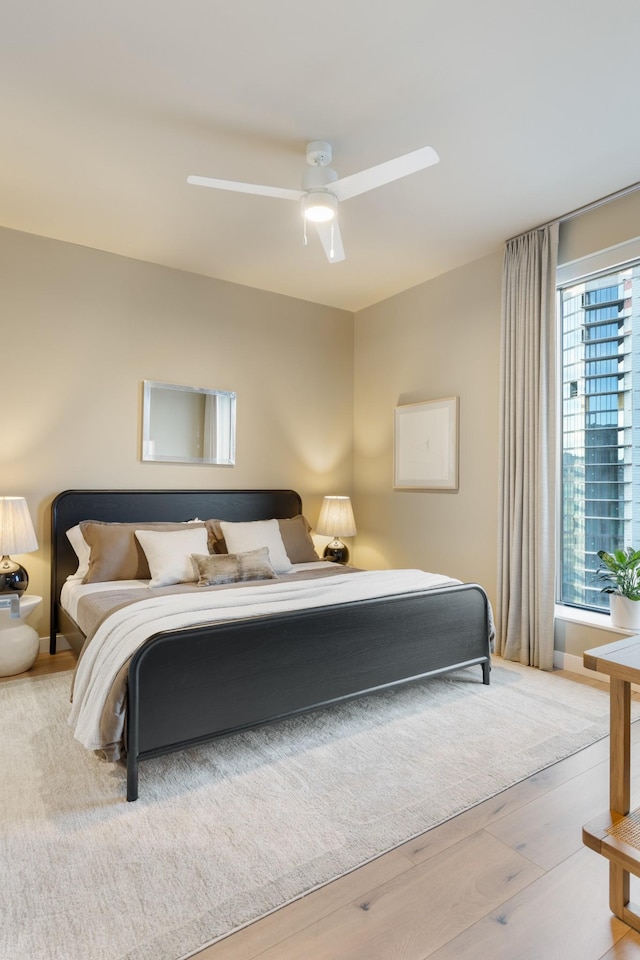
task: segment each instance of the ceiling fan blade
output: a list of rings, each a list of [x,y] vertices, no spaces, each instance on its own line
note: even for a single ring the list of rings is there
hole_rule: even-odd
[[[427,146],[407,154],[385,162],[355,174],[339,179],[331,184],[330,188],[340,201],[345,200],[417,172],[439,162],[439,156],[432,147]]]
[[[219,179],[197,176],[189,176],[186,181],[190,184],[231,191],[249,194],[260,195],[284,199],[300,200],[303,195],[302,191],[263,185],[258,185]]]
[[[328,259],[331,264],[345,259],[345,255],[338,222],[334,217],[334,220],[329,222],[319,222],[314,224]]]

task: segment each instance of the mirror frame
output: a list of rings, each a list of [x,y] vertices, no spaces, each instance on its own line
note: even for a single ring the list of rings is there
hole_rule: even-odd
[[[156,381],[143,380],[142,446],[141,457],[142,461],[223,465],[235,465],[236,425],[236,396],[235,392],[196,387]],[[229,429],[228,446],[225,452],[229,455],[225,457],[214,457],[182,456],[175,454],[156,454],[152,447],[151,428],[153,390],[160,390],[196,394],[207,397],[211,396],[228,402]]]

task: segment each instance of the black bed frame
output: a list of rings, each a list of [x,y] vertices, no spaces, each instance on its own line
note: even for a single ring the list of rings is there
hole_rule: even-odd
[[[139,761],[189,747],[228,734],[394,686],[474,665],[481,666],[483,683],[490,683],[489,603],[484,591],[478,584],[464,584],[280,615],[186,628],[153,635],[131,658],[128,673],[126,740],[127,758],[127,801],[138,797]],[[77,568],[77,560],[64,531],[85,519],[134,522],[200,519],[251,520],[292,517],[302,512],[300,496],[291,490],[202,491],[72,490],[59,494],[52,503],[51,653],[56,651],[56,633],[61,633],[78,653],[85,636],[58,604],[64,579]]]

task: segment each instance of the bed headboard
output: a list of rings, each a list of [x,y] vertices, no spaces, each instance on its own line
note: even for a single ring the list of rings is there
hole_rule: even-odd
[[[299,494],[291,490],[68,490],[61,493],[53,500],[51,514],[51,639],[55,637],[57,626],[57,606],[63,583],[77,568],[77,559],[65,532],[82,520],[95,520],[115,522],[184,521],[197,517],[202,520],[217,519],[232,521],[247,521],[290,518],[302,513],[302,502]]]

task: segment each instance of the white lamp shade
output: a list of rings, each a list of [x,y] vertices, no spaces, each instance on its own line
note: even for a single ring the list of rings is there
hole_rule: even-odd
[[[356,535],[357,531],[351,502],[349,496],[326,496],[323,500],[316,528],[317,534],[335,537],[351,537]]]
[[[32,552],[38,550],[38,544],[26,500],[22,497],[0,497],[0,556]]]

